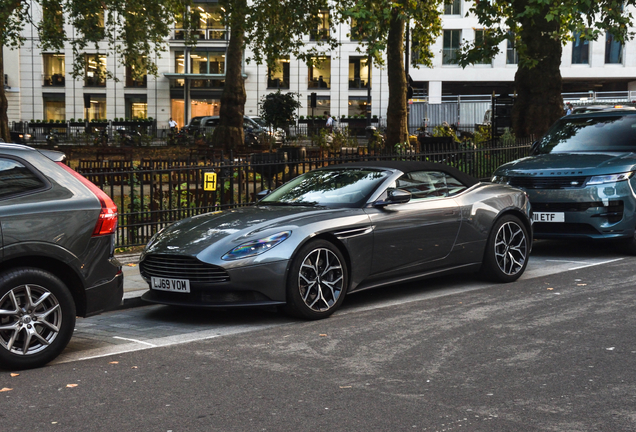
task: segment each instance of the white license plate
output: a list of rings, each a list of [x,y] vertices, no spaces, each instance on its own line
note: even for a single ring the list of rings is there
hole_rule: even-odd
[[[565,222],[565,214],[562,212],[533,212],[533,222]]]
[[[156,290],[160,290],[173,292],[190,293],[190,287],[189,280],[183,279],[175,279],[165,278],[151,277],[151,288]]]

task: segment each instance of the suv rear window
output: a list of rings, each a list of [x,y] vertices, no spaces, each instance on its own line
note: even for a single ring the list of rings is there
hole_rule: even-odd
[[[17,161],[10,159],[0,158],[0,198],[2,198],[27,192],[42,188],[46,186],[45,184],[37,175],[24,165]]]
[[[543,138],[536,149],[535,154],[569,152],[614,152],[636,151],[636,115],[622,114],[606,115],[567,117],[561,119]]]

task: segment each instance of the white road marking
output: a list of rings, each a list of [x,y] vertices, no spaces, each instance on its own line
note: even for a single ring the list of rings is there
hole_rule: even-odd
[[[619,261],[625,259],[623,258],[619,258],[611,260],[595,263],[593,263],[577,267],[567,269],[570,270],[575,270],[599,265],[606,264],[613,262]]]
[[[115,339],[125,340],[141,344],[149,345],[151,347],[156,347],[157,345],[143,341],[138,340],[134,339],[127,338],[116,336],[112,337]]]

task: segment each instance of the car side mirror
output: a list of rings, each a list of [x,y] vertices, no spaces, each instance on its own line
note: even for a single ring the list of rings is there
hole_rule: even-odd
[[[386,200],[380,201],[376,201],[373,205],[379,207],[388,205],[393,204],[401,204],[409,202],[411,199],[411,193],[402,189],[389,189],[387,192],[387,196]]]
[[[271,193],[271,190],[265,189],[267,190],[262,190],[259,192],[258,192],[256,196],[259,201],[264,198]]]

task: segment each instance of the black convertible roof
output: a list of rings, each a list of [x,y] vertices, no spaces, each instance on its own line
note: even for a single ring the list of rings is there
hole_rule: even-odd
[[[427,170],[428,171],[439,171],[444,172],[457,179],[464,185],[469,187],[479,183],[479,180],[450,166],[443,164],[429,162],[415,161],[365,161],[363,162],[354,162],[336,165],[331,165],[327,168],[338,168],[357,167],[374,168],[398,170],[404,173]]]

